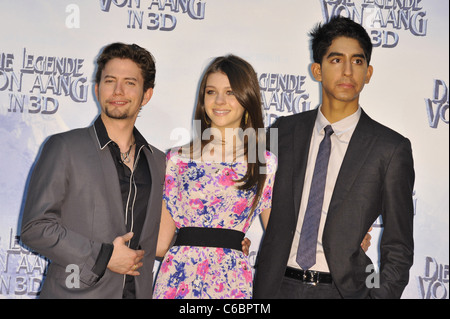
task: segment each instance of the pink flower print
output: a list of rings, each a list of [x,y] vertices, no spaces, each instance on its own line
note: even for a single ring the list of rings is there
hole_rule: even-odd
[[[221,200],[219,198],[215,197],[214,199],[210,204],[210,206],[212,206],[216,204],[221,202]]]
[[[216,254],[218,257],[217,262],[220,263],[221,263],[225,255],[224,250],[223,252],[223,248],[216,248]]]
[[[237,174],[230,168],[226,168],[224,169],[223,169],[222,173],[219,178],[219,184],[223,185],[224,186],[233,186],[238,178]]]
[[[181,297],[185,297],[189,292],[188,285],[184,282],[183,281],[180,285],[180,286],[177,292],[177,298],[178,296]]]
[[[272,187],[270,186],[266,186],[266,187],[263,192],[263,197],[265,201],[267,201],[271,199],[272,195]]]
[[[215,292],[219,293],[223,291],[224,287],[224,284],[223,283],[217,284],[215,285],[218,285],[218,288],[213,289],[215,290]]]
[[[233,206],[232,211],[239,216],[241,215],[243,211],[247,208],[248,204],[248,200],[246,198],[242,198]]]
[[[179,173],[180,175],[184,173],[188,168],[188,164],[185,162],[178,160],[177,162],[177,166],[179,170]]]
[[[169,289],[164,293],[164,298],[167,299],[174,299],[177,293],[177,288],[175,287],[171,288],[167,288]]]
[[[242,299],[246,297],[244,293],[240,290],[239,289],[235,289],[231,291],[231,296],[229,296],[233,299]]]
[[[182,250],[182,253],[185,254],[190,250],[190,247],[188,246],[184,246]]]
[[[170,255],[166,258],[165,258],[161,266],[161,269],[162,273],[166,273],[168,270],[169,266],[173,265],[172,264],[172,261],[174,257],[173,255]]]
[[[165,192],[166,196],[169,196],[169,194],[174,186],[175,186],[175,181],[174,177],[170,175],[166,175],[165,180]]]
[[[189,203],[190,207],[195,210],[202,210],[204,208],[204,204],[203,204],[202,200],[197,198],[198,199],[191,199]]]
[[[209,270],[209,264],[208,260],[206,260],[204,261],[198,265],[197,269],[196,274],[201,276],[204,280]]]

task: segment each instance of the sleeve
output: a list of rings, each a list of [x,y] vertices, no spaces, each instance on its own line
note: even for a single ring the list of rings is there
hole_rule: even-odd
[[[411,145],[408,139],[404,139],[397,147],[393,155],[386,172],[384,182],[382,216],[384,229],[380,244],[380,289],[371,289],[371,298],[400,298],[403,291],[409,280],[409,270],[413,263],[413,253],[414,249],[413,234],[413,219],[414,211],[412,198],[415,175],[413,165],[413,161]]]
[[[272,153],[267,150],[265,155],[266,163],[265,171],[266,175],[266,179],[261,196],[260,201],[256,210],[258,215],[260,213],[266,209],[271,208],[272,202],[272,194],[275,177],[276,172],[277,168],[277,157]]]
[[[179,182],[178,175],[183,168],[182,164],[180,167],[175,161],[177,157],[175,151],[172,151],[167,154],[166,159],[166,169],[164,186],[163,193],[163,199],[166,206],[172,217],[177,224],[177,228],[179,226],[177,222],[176,217],[178,213],[179,199],[180,194],[179,193]]]
[[[50,137],[44,145],[39,158],[33,170],[28,188],[23,214],[21,230],[21,240],[25,245],[64,268],[70,264],[77,264],[80,268],[80,281],[88,285],[94,285],[103,274],[112,252],[111,246],[90,239],[66,227],[62,222],[62,210],[66,196],[69,191],[69,182],[72,177],[70,173],[70,152],[61,134]]]

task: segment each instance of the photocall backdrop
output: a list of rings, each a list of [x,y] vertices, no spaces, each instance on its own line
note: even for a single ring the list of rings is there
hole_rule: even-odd
[[[360,104],[370,116],[408,137],[412,143],[416,177],[413,199],[415,206],[414,234],[415,240],[415,257],[408,284],[402,298],[449,298],[449,54],[449,2],[444,0],[128,0],[64,0],[26,1],[2,0],[0,8],[0,204],[0,298],[36,298],[48,262],[19,244],[21,216],[29,175],[42,144],[49,135],[75,128],[89,126],[100,112],[93,93],[94,61],[103,47],[112,42],[136,43],[148,49],[155,56],[157,69],[155,90],[152,100],[143,108],[136,125],[149,142],[163,150],[186,143],[190,137],[197,89],[202,72],[213,57],[233,53],[249,61],[257,71],[263,100],[266,127],[279,116],[294,114],[317,107],[320,103],[320,86],[310,75],[311,56],[308,33],[314,25],[338,14],[351,18],[364,26],[370,34],[375,47],[372,60],[374,75],[362,93]],[[247,234],[252,240],[250,259],[254,263],[263,231],[257,221]],[[372,245],[367,253],[378,264],[378,247],[383,222],[380,218],[374,225]]]

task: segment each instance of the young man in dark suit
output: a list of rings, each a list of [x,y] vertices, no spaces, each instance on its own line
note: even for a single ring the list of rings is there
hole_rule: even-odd
[[[370,61],[372,49],[371,39],[362,26],[347,18],[335,17],[325,24],[317,26],[311,33],[314,62],[310,68],[314,78],[322,84],[322,104],[317,109],[286,117],[280,117],[272,127],[278,129],[278,166],[273,193],[272,210],[258,258],[254,289],[254,298],[399,298],[409,280],[409,270],[413,262],[413,207],[412,196],[414,180],[413,158],[410,141],[406,138],[370,118],[359,105],[359,97],[364,85],[370,82],[373,71]],[[378,274],[374,273],[374,266],[360,245],[367,231],[381,213],[384,226],[380,247],[380,268]]]

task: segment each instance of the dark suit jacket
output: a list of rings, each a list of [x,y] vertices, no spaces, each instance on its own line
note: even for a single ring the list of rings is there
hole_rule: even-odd
[[[330,204],[323,235],[323,244],[326,259],[334,281],[341,295],[345,298],[399,298],[409,280],[409,270],[413,262],[413,205],[412,196],[414,180],[414,173],[411,146],[408,139],[371,119],[363,110],[350,142],[340,170]],[[278,129],[278,167],[274,185],[271,217],[259,252],[254,287],[254,298],[273,298],[279,290],[287,263],[297,222],[311,137],[317,114],[317,109],[291,116],[279,118],[272,127]],[[366,281],[373,273],[373,267],[365,268],[372,263],[360,246],[367,231],[381,213],[384,226],[380,247],[380,287],[369,289]]]
[[[100,279],[93,269],[103,243],[111,243],[117,237],[127,233],[125,223],[121,192],[116,168],[108,147],[101,148],[94,126],[86,128],[78,129],[52,136],[45,144],[31,177],[23,215],[21,239],[24,244],[51,260],[41,293],[41,297],[48,298],[122,298],[124,276],[107,270]],[[144,264],[135,280],[136,298],[152,298],[153,268],[160,220],[165,166],[165,154],[151,146],[142,149],[148,162],[152,180],[151,190],[148,206],[139,244],[145,251]],[[65,281],[72,272],[66,272],[66,267],[71,264],[77,265],[80,275],[80,288],[68,288]]]

